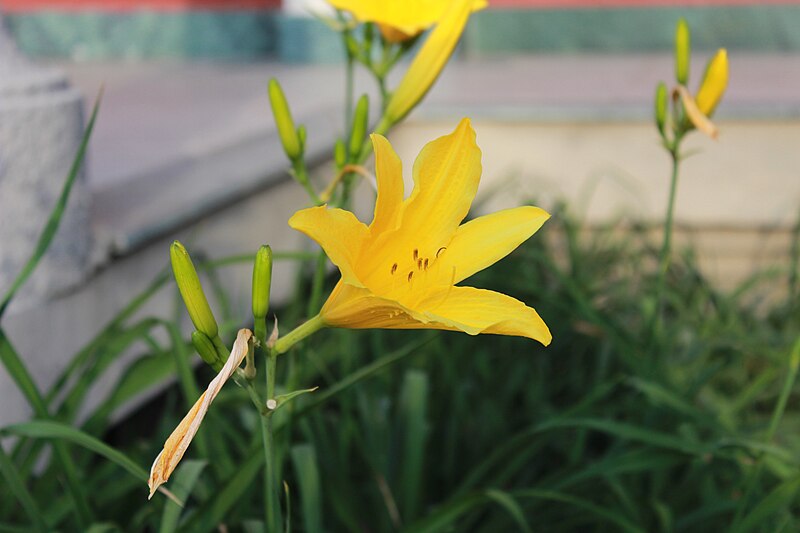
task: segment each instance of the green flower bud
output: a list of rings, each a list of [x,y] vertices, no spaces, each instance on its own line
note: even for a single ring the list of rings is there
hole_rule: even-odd
[[[369,101],[368,97],[365,93],[359,99],[356,106],[353,118],[351,133],[350,132],[349,150],[350,156],[354,158],[360,153],[365,137],[368,125],[369,117]]]
[[[262,245],[257,252],[254,263],[252,285],[252,309],[253,315],[256,320],[262,320],[266,317],[268,310],[271,285],[272,267],[272,249],[267,245]]]
[[[183,245],[179,241],[174,241],[170,248],[170,258],[175,279],[191,319],[196,329],[212,339],[218,335],[218,328],[202,288],[199,278],[189,255]]]
[[[347,150],[344,143],[342,139],[337,139],[334,148],[334,158],[336,165],[339,169],[343,168],[347,161]]]
[[[668,108],[668,101],[667,88],[664,82],[660,82],[657,87],[655,98],[655,119],[657,127],[661,135],[665,136],[665,126]]]
[[[297,134],[299,142],[300,142],[301,152],[304,151],[307,137],[307,131],[305,125],[300,125],[297,129]]]
[[[209,364],[217,373],[224,365],[224,361],[221,361],[218,355],[214,345],[210,338],[200,331],[194,331],[191,337],[192,343],[195,349],[205,363]]]
[[[285,151],[290,160],[295,160],[301,155],[301,143],[291,115],[287,101],[281,87],[276,79],[272,78],[269,82],[268,87],[269,98],[278,132]]]
[[[675,36],[675,65],[676,79],[678,83],[685,86],[688,82],[690,57],[690,33],[688,25],[685,19],[681,18],[677,24]]]

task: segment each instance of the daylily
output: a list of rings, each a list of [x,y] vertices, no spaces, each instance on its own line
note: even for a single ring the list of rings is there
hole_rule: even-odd
[[[360,22],[373,22],[377,24],[385,38],[391,42],[401,42],[416,36],[442,19],[449,6],[455,0],[329,0],[329,3],[338,9],[348,11]],[[474,12],[487,6],[487,0],[467,0]]]
[[[717,128],[710,120],[727,87],[729,75],[727,53],[725,49],[720,49],[709,62],[702,82],[696,96],[692,97],[684,86],[679,85],[677,89],[684,107],[688,119],[694,127],[713,138],[717,136]]]
[[[414,189],[405,200],[401,163],[388,141],[383,136],[372,134],[378,190],[373,220],[369,226],[361,222],[349,211],[321,206],[301,210],[291,217],[289,225],[316,240],[341,272],[341,278],[320,312],[320,318],[327,326],[348,328],[431,329],[459,330],[470,334],[489,333],[529,337],[547,345],[552,340],[548,328],[536,311],[518,300],[500,293],[457,284],[507,255],[539,229],[550,216],[544,210],[529,206],[508,209],[477,218],[462,225],[477,191],[481,172],[481,155],[469,119],[463,119],[455,131],[428,144],[422,150],[413,167]]]

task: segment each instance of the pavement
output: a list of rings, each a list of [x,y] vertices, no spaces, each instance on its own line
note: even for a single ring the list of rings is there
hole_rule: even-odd
[[[162,234],[286,177],[286,162],[279,146],[266,95],[267,79],[277,77],[285,88],[296,122],[308,125],[310,154],[320,160],[328,157],[335,138],[343,131],[341,104],[345,85],[340,65],[289,66],[271,62],[241,63],[119,63],[103,64],[59,64],[87,97],[87,108],[101,85],[105,85],[105,95],[89,157],[89,181],[96,195],[94,221],[112,254],[124,254]],[[667,164],[651,124],[652,98],[656,82],[672,78],[673,66],[670,54],[646,55],[531,55],[452,61],[418,110],[391,137],[408,166],[424,141],[448,130],[461,116],[471,116],[479,127],[479,137],[485,156],[486,190],[512,174],[525,183],[506,204],[547,189],[568,199],[585,197],[586,182],[606,173],[623,184],[600,195],[599,207],[585,211],[590,218],[602,220],[629,208],[636,217],[660,218],[666,187]],[[689,146],[704,151],[704,156],[689,159],[681,193],[689,198],[679,204],[678,221],[718,226],[788,225],[800,204],[800,186],[794,178],[800,162],[796,147],[800,137],[800,55],[759,55],[730,51],[730,86],[715,118],[722,130],[719,143],[710,143],[697,134]],[[696,87],[708,55],[695,54],[689,89]],[[375,90],[364,74],[356,79],[357,92]]]

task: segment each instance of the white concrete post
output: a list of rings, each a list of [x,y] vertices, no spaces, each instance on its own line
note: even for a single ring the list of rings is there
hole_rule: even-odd
[[[57,69],[37,67],[21,56],[5,31],[0,12],[0,294],[4,293],[30,256],[49,215],[59,196],[66,176],[80,142],[83,126],[82,98],[78,91],[70,86],[64,74]],[[88,272],[91,247],[91,235],[89,217],[89,191],[82,171],[75,184],[59,230],[50,249],[10,310],[20,309],[66,289],[84,279]]]

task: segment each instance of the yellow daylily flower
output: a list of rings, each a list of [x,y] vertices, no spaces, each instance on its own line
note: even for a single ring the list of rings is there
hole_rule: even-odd
[[[507,255],[539,229],[550,216],[544,210],[529,206],[508,209],[477,218],[462,225],[477,191],[481,172],[481,152],[475,141],[475,133],[468,119],[463,119],[455,131],[426,145],[413,166],[414,189],[405,200],[401,163],[388,141],[380,135],[373,135],[378,193],[372,222],[368,227],[348,211],[321,206],[301,210],[291,217],[289,225],[316,240],[341,272],[342,277],[320,312],[321,319],[329,326],[350,328],[429,329],[459,330],[470,334],[488,333],[529,337],[547,345],[552,338],[548,328],[537,312],[520,301],[504,294],[457,284]]]
[[[386,39],[391,42],[401,42],[414,37],[443,19],[448,7],[459,0],[329,0],[329,3],[338,9],[350,12],[359,22],[373,22],[377,24]],[[487,6],[487,0],[468,0],[472,11],[480,10]]]
[[[218,394],[225,383],[233,374],[240,365],[251,347],[252,332],[247,329],[240,329],[227,361],[219,373],[209,384],[207,390],[203,393],[166,441],[162,450],[152,464],[148,482],[150,491],[148,499],[152,497],[159,486],[166,482],[179,463],[198,430],[211,403]]]
[[[719,49],[707,66],[706,72],[695,99],[698,108],[706,117],[711,117],[720,101],[727,87],[729,74],[728,71],[728,62],[726,49]]]
[[[717,137],[718,132],[716,127],[710,120],[727,87],[728,81],[728,66],[727,53],[725,49],[720,49],[709,62],[702,82],[696,96],[692,98],[685,86],[678,86],[677,90],[681,98],[687,118],[695,128],[713,138]]]
[[[393,93],[387,105],[384,115],[384,120],[391,124],[395,124],[413,109],[430,89],[452,54],[469,19],[471,0],[457,0],[450,4],[441,21],[428,37],[409,67],[397,88]]]

